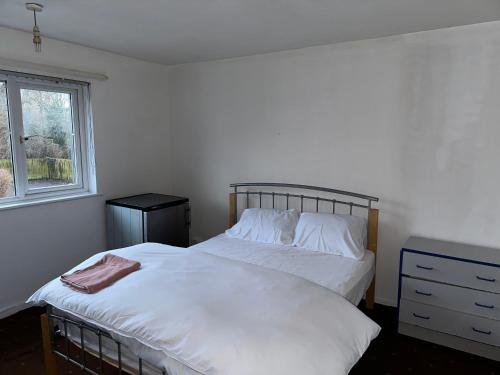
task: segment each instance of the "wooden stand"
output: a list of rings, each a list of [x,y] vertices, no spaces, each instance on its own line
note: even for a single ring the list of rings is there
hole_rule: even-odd
[[[378,235],[378,224],[379,210],[371,208],[369,213],[368,228],[368,240],[367,249],[373,252],[376,260],[377,251]],[[375,275],[366,293],[365,304],[367,309],[374,309],[375,289]]]
[[[58,375],[59,373],[57,365],[56,355],[52,351],[51,345],[50,332],[49,321],[47,313],[41,314],[41,326],[42,332],[43,350],[44,358],[46,373],[46,375]]]

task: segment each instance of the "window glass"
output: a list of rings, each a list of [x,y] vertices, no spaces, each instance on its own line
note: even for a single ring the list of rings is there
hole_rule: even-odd
[[[70,93],[66,92],[43,91],[43,90],[22,88],[20,91],[23,123],[28,189],[37,189],[72,184],[76,183],[76,172],[74,156],[74,128],[72,110],[72,98]]]
[[[88,83],[66,80],[62,81],[48,77],[37,76],[0,70],[0,207],[15,205],[19,202],[50,199],[65,196],[73,196],[89,192],[89,178],[93,178],[92,155],[88,151],[93,146],[89,143],[91,131],[90,111],[88,111],[89,87]]]
[[[7,94],[6,83],[0,80],[0,199],[15,196],[14,180],[12,156],[12,152],[10,130],[8,109],[7,102]]]

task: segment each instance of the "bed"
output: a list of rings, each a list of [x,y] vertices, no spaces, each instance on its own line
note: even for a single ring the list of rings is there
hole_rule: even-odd
[[[48,313],[42,316],[45,360],[48,375],[57,374],[56,356],[77,365],[88,374],[100,374],[105,361],[116,367],[118,373],[183,375],[228,373],[227,369],[238,369],[235,373],[279,373],[281,369],[274,369],[277,355],[293,364],[293,373],[322,373],[323,369],[314,369],[310,363],[319,363],[331,373],[346,374],[372,339],[363,330],[379,331],[352,305],[357,305],[365,294],[367,307],[373,307],[374,276],[378,218],[378,211],[371,206],[378,198],[337,190],[300,185],[252,183],[230,185],[234,190],[230,195],[229,225],[236,223],[240,210],[253,204],[290,207],[293,199],[303,212],[312,206],[312,210],[336,212],[343,205],[351,215],[357,210],[365,210],[368,226],[367,251],[359,261],[328,254],[315,253],[291,246],[258,243],[230,238],[223,234],[186,249],[148,243],[113,251],[114,254],[141,261],[145,269],[156,269],[155,277],[131,276],[95,295],[82,295],[60,287],[55,279],[36,293],[29,302],[49,304]],[[137,284],[149,288],[146,294],[137,289],[137,299],[126,305],[117,294],[130,292]],[[175,303],[165,307],[157,302],[165,297],[163,288],[176,283],[182,286],[171,289]],[[351,333],[341,334],[343,324],[361,331],[352,335],[364,338],[348,345]],[[310,321],[328,321],[330,313],[336,316],[335,322],[325,324],[324,333],[311,326]],[[269,333],[288,344],[276,350],[267,339]],[[239,330],[246,341],[239,345],[233,345],[221,355],[228,341],[237,343]],[[120,305],[120,312],[105,320],[101,314]],[[70,355],[69,344],[77,346],[82,353],[78,358]],[[263,343],[271,345],[269,358],[257,347]],[[73,269],[91,264],[104,253],[99,253]],[[319,349],[326,343],[335,349],[327,355]],[[212,315],[195,307],[199,304],[217,312]],[[294,188],[300,192],[314,190],[318,195],[289,192]],[[303,337],[310,345],[294,347]],[[276,316],[294,315],[286,323]],[[63,338],[66,344],[55,348],[54,342]],[[311,306],[306,317],[302,315],[303,306]],[[298,305],[302,306],[299,314],[289,313]],[[89,358],[97,358],[97,365],[91,367]],[[258,316],[270,316],[264,323]],[[359,353],[347,350],[351,344]],[[330,342],[333,336],[341,337],[335,342]],[[219,319],[225,319],[225,325],[221,327]],[[158,280],[165,281],[165,286],[159,286]],[[352,202],[338,197],[351,197]],[[199,283],[204,285],[202,296]],[[357,318],[356,325],[350,321]],[[258,329],[262,322],[262,333]]]

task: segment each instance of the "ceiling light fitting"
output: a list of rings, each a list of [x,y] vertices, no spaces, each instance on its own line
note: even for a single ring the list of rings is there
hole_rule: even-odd
[[[43,5],[36,3],[26,3],[25,5],[27,10],[33,12],[34,19],[33,36],[33,43],[35,47],[35,51],[37,52],[41,52],[41,37],[40,30],[37,24],[37,18],[36,16],[37,12],[42,12],[43,10]]]

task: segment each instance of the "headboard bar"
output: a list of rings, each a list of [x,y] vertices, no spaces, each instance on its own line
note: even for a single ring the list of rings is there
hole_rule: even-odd
[[[362,194],[329,188],[313,186],[309,185],[291,184],[287,183],[231,183],[230,187],[234,188],[243,187],[254,187],[258,186],[263,187],[278,187],[291,188],[305,190],[312,190],[349,196],[367,200],[372,201],[378,202],[379,198]]]
[[[272,202],[274,207],[274,197],[279,196],[286,197],[288,202],[288,198],[295,198],[308,199],[316,201],[317,212],[319,209],[319,202],[329,202],[333,204],[342,204],[347,206],[354,207],[369,209],[371,204],[365,205],[353,202],[344,201],[336,199],[330,199],[321,197],[313,196],[309,196],[296,194],[273,192],[249,191],[235,192],[234,194],[239,195],[245,195],[246,197],[247,209],[249,206],[249,195],[259,195],[259,206],[261,206],[261,196],[272,196],[273,200]],[[350,208],[351,214],[352,212]]]

